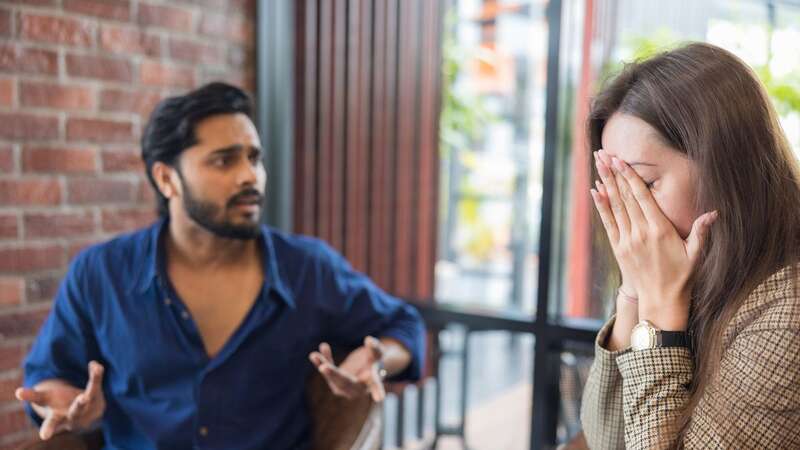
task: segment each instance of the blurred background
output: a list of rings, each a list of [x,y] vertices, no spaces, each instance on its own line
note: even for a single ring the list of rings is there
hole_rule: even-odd
[[[385,408],[384,448],[546,449],[571,440],[579,431],[580,391],[592,358],[594,334],[610,311],[614,281],[592,239],[589,158],[583,132],[589,97],[625,63],[691,40],[709,42],[733,51],[757,71],[779,112],[783,128],[796,152],[800,152],[800,5],[798,0],[388,0],[0,0],[0,449],[13,448],[33,433],[12,393],[21,380],[20,361],[38,330],[70,258],[84,246],[150,223],[155,217],[152,195],[139,158],[138,138],[156,101],[217,79],[244,86],[256,99],[269,179],[267,222],[279,228],[322,237],[388,291],[419,307],[431,331],[428,378],[416,386],[395,386]]]

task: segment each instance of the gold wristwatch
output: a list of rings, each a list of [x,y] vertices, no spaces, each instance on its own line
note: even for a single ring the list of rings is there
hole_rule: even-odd
[[[691,349],[690,342],[689,333],[685,332],[667,331],[660,330],[644,319],[633,328],[631,336],[631,348],[636,351],[658,348],[681,347]]]

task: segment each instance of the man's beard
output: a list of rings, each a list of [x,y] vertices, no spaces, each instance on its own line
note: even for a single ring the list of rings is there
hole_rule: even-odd
[[[218,236],[223,238],[243,240],[250,240],[259,237],[261,233],[260,223],[257,221],[251,224],[233,224],[225,219],[215,220],[215,217],[220,216],[220,208],[213,204],[202,200],[193,195],[187,183],[180,176],[183,189],[183,206],[188,216],[201,227]],[[260,210],[263,210],[264,202],[264,196],[255,189],[250,188],[242,191],[229,199],[225,208],[233,207],[242,197],[258,196],[259,200]]]

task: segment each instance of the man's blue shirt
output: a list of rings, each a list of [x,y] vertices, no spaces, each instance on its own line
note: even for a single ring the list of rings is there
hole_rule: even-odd
[[[233,335],[215,357],[209,358],[196,324],[166,277],[163,238],[169,223],[163,219],[148,228],[87,249],[74,258],[59,290],[52,309],[25,363],[25,386],[30,387],[45,379],[60,378],[82,388],[88,380],[87,362],[96,360],[105,366],[103,388],[107,403],[103,423],[107,449],[192,449],[302,449],[309,446],[312,426],[305,394],[306,381],[313,368],[307,357],[322,342],[353,348],[362,345],[365,335],[396,338],[411,351],[413,362],[398,378],[418,380],[424,353],[424,327],[415,309],[379,289],[367,277],[353,270],[343,257],[317,239],[286,234],[264,226],[259,241],[262,246],[265,281],[258,298]]]

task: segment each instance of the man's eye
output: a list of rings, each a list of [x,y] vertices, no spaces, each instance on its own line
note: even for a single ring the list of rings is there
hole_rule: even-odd
[[[655,181],[650,181],[652,182],[646,182],[645,184],[648,189],[652,189],[654,185]]]
[[[214,160],[214,165],[219,166],[223,166],[227,165],[230,161],[230,158],[226,157],[219,157]]]

